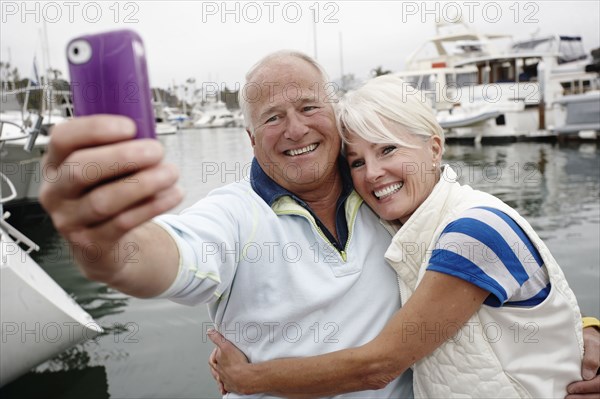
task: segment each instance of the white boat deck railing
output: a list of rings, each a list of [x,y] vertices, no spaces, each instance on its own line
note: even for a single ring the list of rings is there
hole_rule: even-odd
[[[39,115],[33,128],[27,130],[22,126],[15,122],[9,121],[0,120],[0,150],[6,141],[19,140],[24,138],[28,138],[23,147],[26,152],[31,152],[34,146],[38,136],[41,130],[43,120],[43,116]],[[6,137],[2,136],[4,124],[9,124],[14,126],[18,128],[22,133],[21,135],[13,135]]]
[[[30,135],[29,134],[25,129],[25,128],[17,123],[10,121],[0,120],[0,149],[5,141],[17,140],[21,139],[26,138]],[[17,127],[22,133],[21,135],[7,136],[9,137],[4,136],[3,138],[3,129],[5,124],[8,124]]]
[[[18,230],[12,226],[6,221],[10,216],[10,212],[5,212],[0,219],[0,230],[4,233],[10,236],[14,240],[16,244],[21,244],[21,243],[27,247],[26,253],[28,254],[35,250],[39,252],[40,248],[36,243],[31,240]],[[6,177],[0,173],[0,177]]]

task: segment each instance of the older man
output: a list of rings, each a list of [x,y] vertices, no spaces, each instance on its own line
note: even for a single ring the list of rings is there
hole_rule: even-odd
[[[180,202],[182,194],[176,186],[177,171],[163,162],[160,144],[150,141],[126,141],[134,136],[134,124],[124,118],[103,116],[76,119],[55,129],[46,163],[48,170],[63,171],[61,180],[43,186],[41,200],[59,230],[74,246],[75,258],[86,276],[106,283],[126,293],[140,297],[165,297],[185,304],[208,303],[211,315],[226,337],[243,350],[252,362],[282,357],[311,355],[361,345],[374,337],[400,305],[395,273],[384,263],[383,254],[391,238],[353,190],[345,163],[339,160],[340,140],[336,129],[326,77],[316,62],[300,53],[281,52],[266,57],[248,73],[243,105],[255,156],[249,182],[238,182],[216,190],[180,215],[167,215],[152,219]],[[406,397],[412,395],[411,376],[406,373],[382,390],[356,393],[361,397]],[[68,169],[92,160],[103,167],[103,177],[95,182],[76,178],[84,174]],[[110,247],[132,241],[140,247],[135,263],[113,258]],[[114,178],[114,161],[124,165],[134,163],[137,168],[131,175],[139,184],[126,184]],[[101,258],[90,261],[78,250],[91,242],[103,249]]]

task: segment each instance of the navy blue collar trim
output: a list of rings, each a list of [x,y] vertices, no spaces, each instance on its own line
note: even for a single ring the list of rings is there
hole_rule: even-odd
[[[288,196],[295,200],[297,203],[310,212],[319,226],[327,236],[330,241],[340,250],[344,249],[348,236],[348,229],[344,206],[343,205],[345,201],[353,191],[353,185],[348,164],[341,155],[338,159],[338,165],[342,180],[342,193],[336,204],[336,226],[339,238],[339,241],[333,236],[305,202],[296,195],[282,187],[270,178],[262,169],[255,158],[253,159],[250,174],[250,180],[251,186],[256,193],[270,206],[278,199],[284,196]]]

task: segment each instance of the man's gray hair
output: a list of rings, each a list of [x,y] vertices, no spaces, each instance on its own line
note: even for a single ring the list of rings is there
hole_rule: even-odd
[[[254,128],[251,124],[251,117],[249,103],[246,97],[246,88],[256,73],[269,63],[286,59],[287,58],[297,58],[306,62],[314,67],[319,73],[323,83],[327,83],[329,80],[328,76],[323,67],[313,58],[301,52],[293,50],[280,50],[269,54],[260,60],[250,68],[245,77],[245,84],[240,89],[238,96],[239,104],[244,117],[245,128],[249,130],[254,134],[253,130]]]

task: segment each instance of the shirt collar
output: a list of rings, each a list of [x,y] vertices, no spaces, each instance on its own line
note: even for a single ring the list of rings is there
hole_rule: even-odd
[[[278,199],[283,196],[289,196],[305,208],[310,209],[306,203],[296,195],[281,186],[269,177],[260,166],[255,157],[252,162],[250,174],[250,182],[254,191],[270,206]],[[342,193],[337,203],[344,201],[354,189],[348,164],[344,157],[340,155],[338,159],[338,166],[342,180]]]

